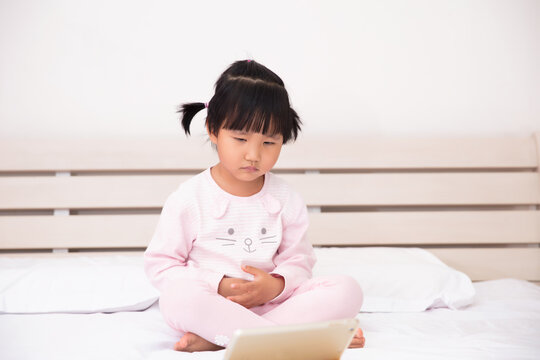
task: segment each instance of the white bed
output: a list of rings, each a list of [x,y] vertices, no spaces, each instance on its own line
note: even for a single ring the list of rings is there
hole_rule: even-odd
[[[364,331],[367,341],[365,349],[348,349],[341,359],[540,359],[540,287],[522,280],[510,279],[501,279],[474,283],[475,294],[472,304],[459,310],[440,308],[419,312],[361,313],[357,316]],[[175,352],[172,347],[181,335],[168,327],[162,319],[157,302],[144,311],[119,311],[111,313],[74,314],[60,313],[32,314],[4,314],[0,316],[0,358],[5,359],[185,359],[221,359],[224,351],[192,354]]]
[[[540,359],[540,229],[540,133],[526,137],[379,139],[338,138],[308,139],[285,148],[276,171],[300,191],[308,206],[310,221],[309,236],[316,249],[319,260],[314,275],[332,273],[354,275],[365,292],[363,312],[357,315],[366,337],[365,349],[347,349],[342,359]],[[142,271],[142,252],[153,234],[164,198],[181,182],[215,162],[215,157],[208,145],[191,139],[43,141],[35,139],[0,142],[0,359],[222,359],[223,352],[187,354],[171,350],[179,335],[163,322],[156,301],[158,294],[150,287]]]

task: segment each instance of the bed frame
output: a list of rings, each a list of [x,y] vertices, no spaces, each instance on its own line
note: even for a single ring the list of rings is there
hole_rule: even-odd
[[[333,136],[315,137],[303,136],[294,144],[285,146],[275,170],[303,195],[310,213],[309,237],[315,246],[412,246],[426,248],[449,265],[466,273],[474,280],[481,280],[511,277],[540,282],[540,132],[525,137],[462,137],[372,138]],[[167,196],[182,182],[216,162],[217,156],[209,144],[199,137],[186,139],[179,137],[152,139],[9,140],[0,142],[0,255],[27,256],[81,253],[94,254],[143,251],[151,238],[162,206]]]

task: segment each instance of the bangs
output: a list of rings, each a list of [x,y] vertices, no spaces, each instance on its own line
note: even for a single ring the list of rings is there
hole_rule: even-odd
[[[284,144],[291,138],[296,138],[298,123],[298,118],[295,112],[291,109],[287,93],[284,87],[278,84],[239,76],[229,78],[227,82],[222,84],[212,100],[208,115],[208,124],[211,131],[217,135],[220,128],[250,132],[255,132],[270,136],[282,135]]]
[[[266,135],[286,134],[289,130],[286,126],[286,122],[289,106],[287,94],[280,87],[259,82],[252,85],[238,83],[231,93],[236,93],[235,101],[227,104],[229,109],[222,125],[225,129],[262,133]]]

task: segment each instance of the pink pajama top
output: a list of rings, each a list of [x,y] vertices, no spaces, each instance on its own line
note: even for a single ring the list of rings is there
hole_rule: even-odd
[[[311,277],[313,266],[316,260],[312,246],[305,236],[308,225],[307,209],[300,196],[281,179],[270,173],[266,173],[263,187],[258,193],[248,197],[240,197],[229,194],[218,186],[207,169],[179,186],[166,200],[154,235],[145,253],[145,271],[153,285],[161,291],[168,284],[174,285],[175,279],[188,278],[204,281],[217,293],[220,280],[225,276],[252,280],[253,276],[241,270],[241,265],[249,265],[257,267],[269,273],[282,276],[285,280],[285,289],[272,302],[280,302],[288,297],[303,282]]]

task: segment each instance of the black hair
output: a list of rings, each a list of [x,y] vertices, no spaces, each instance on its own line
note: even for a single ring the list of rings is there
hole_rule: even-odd
[[[236,61],[220,76],[215,85],[215,93],[208,104],[202,103],[187,103],[180,105],[178,111],[181,115],[181,123],[186,135],[190,134],[190,125],[194,115],[208,106],[208,111],[206,121],[210,133],[217,135],[221,128],[232,130],[250,131],[271,135],[282,134],[284,144],[291,140],[296,140],[301,124],[298,114],[290,105],[288,94],[280,77],[264,66],[252,60]]]

